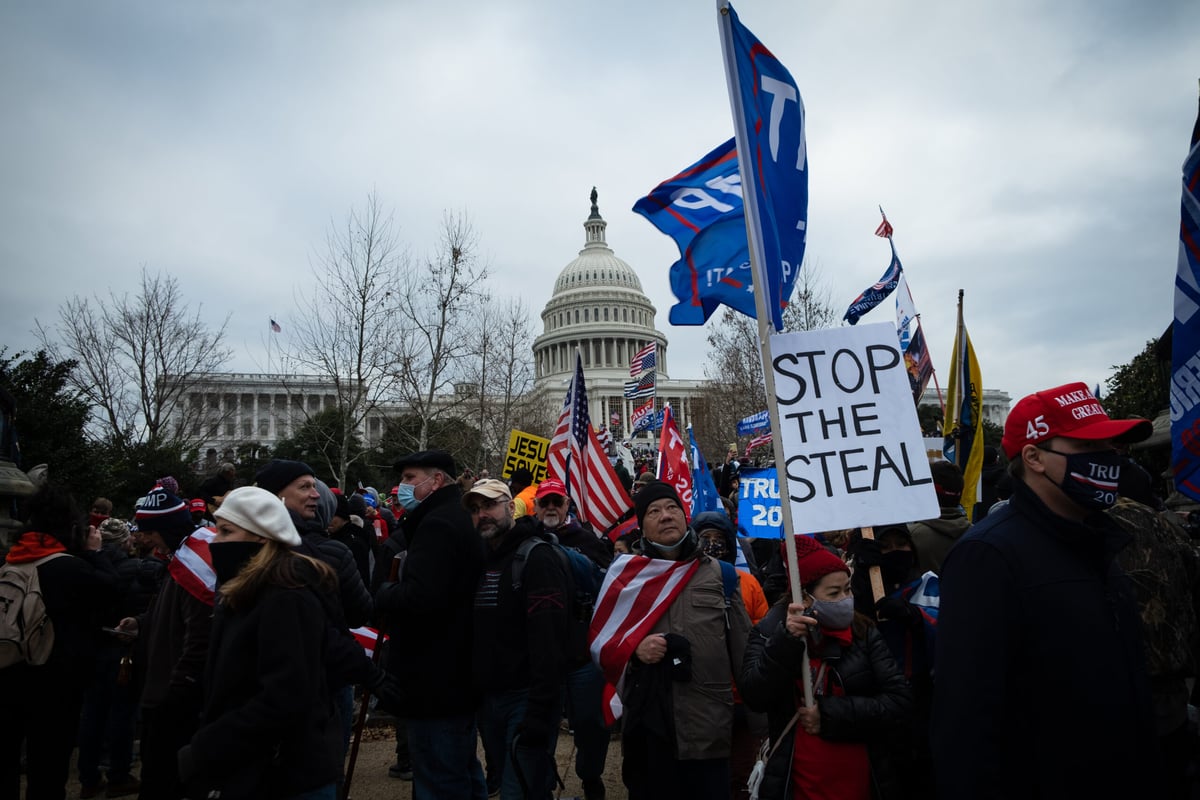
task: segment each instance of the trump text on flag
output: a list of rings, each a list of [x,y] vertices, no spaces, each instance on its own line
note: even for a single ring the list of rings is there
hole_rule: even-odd
[[[809,530],[820,531],[932,518],[939,514],[921,432],[893,324],[881,324],[775,335],[770,343],[784,460],[783,471],[793,519]]]
[[[540,483],[546,477],[546,458],[550,440],[514,429],[510,434],[509,444],[501,474],[503,478],[510,478],[515,470],[523,467],[532,473],[534,484]]]
[[[782,538],[782,512],[776,468],[743,468],[739,471],[738,514],[738,523],[745,531],[745,535],[756,538]]]

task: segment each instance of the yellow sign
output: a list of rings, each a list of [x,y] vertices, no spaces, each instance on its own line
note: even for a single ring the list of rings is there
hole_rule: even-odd
[[[514,429],[511,432],[501,477],[510,478],[515,470],[524,467],[532,473],[534,485],[546,478],[546,462],[550,440]]]

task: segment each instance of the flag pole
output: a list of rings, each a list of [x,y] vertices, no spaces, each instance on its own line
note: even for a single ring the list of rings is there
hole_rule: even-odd
[[[965,383],[963,354],[965,350],[965,344],[963,312],[963,304],[964,290],[960,288],[958,292],[957,315],[957,321],[954,352],[955,363],[958,367],[956,374],[955,398],[956,406],[952,411],[954,424],[953,431],[955,438],[955,463],[962,470],[964,466],[961,462],[962,452],[961,446],[962,440],[962,430],[961,409],[963,400]]]
[[[936,368],[933,364],[931,356],[931,376],[935,385],[942,417],[944,420],[945,412],[945,403],[939,381],[937,377]],[[904,284],[912,309],[916,308],[915,300],[912,295],[910,283],[905,279]],[[893,252],[894,257],[898,259],[898,252],[895,247],[893,235],[889,233],[887,237]],[[916,313],[915,318],[918,329],[922,329],[921,315]],[[886,215],[880,204],[879,208],[883,221],[887,222]],[[929,341],[928,337],[924,337],[927,349]],[[917,398],[918,406],[921,398]]]
[[[766,281],[766,271],[762,261],[763,248],[754,161],[742,106],[728,0],[716,0],[727,84],[735,130],[735,136],[743,194],[743,203],[758,330],[760,358],[769,417],[773,432],[772,447],[779,482],[783,529],[783,536],[793,604],[803,605],[789,492],[785,491],[786,471],[774,378],[771,368],[770,335],[774,332],[773,317],[768,308],[769,287]],[[805,656],[801,661],[801,675],[806,708],[814,707],[814,701],[810,660]]]

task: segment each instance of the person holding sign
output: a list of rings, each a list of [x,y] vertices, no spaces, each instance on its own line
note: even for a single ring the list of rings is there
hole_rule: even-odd
[[[803,605],[780,600],[751,633],[738,686],[749,708],[767,712],[773,750],[768,760],[759,793],[762,798],[869,800],[874,786],[878,797],[898,796],[882,755],[888,737],[902,731],[913,706],[913,695],[881,635],[866,618],[855,613],[848,566],[811,536],[796,536],[800,581],[806,597]],[[810,658],[816,703],[810,708],[798,704],[801,663]]]
[[[1016,484],[1009,504],[989,514],[951,548],[942,570],[931,744],[940,798],[1121,797],[1160,797],[1153,712],[1139,617],[1129,580],[1114,558],[1130,539],[1104,511],[1115,503],[1124,460],[1113,444],[1144,440],[1153,430],[1148,420],[1111,420],[1085,383],[1073,383],[1021,398],[1006,420],[1002,442]]]

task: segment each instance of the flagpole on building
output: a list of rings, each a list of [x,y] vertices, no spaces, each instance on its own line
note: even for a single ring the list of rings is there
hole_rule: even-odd
[[[743,195],[743,203],[758,328],[760,357],[771,430],[777,433],[781,428],[773,373],[771,369],[770,336],[774,332],[773,317],[768,308],[769,287],[766,280],[766,270],[762,260],[764,251],[753,154],[750,149],[741,97],[728,0],[716,0],[723,56],[734,125]],[[784,542],[793,604],[803,604],[789,493],[786,489],[786,469],[781,436],[775,434],[772,438],[772,449],[779,480]],[[806,707],[814,707],[811,667],[808,658],[801,658],[803,692]]]

